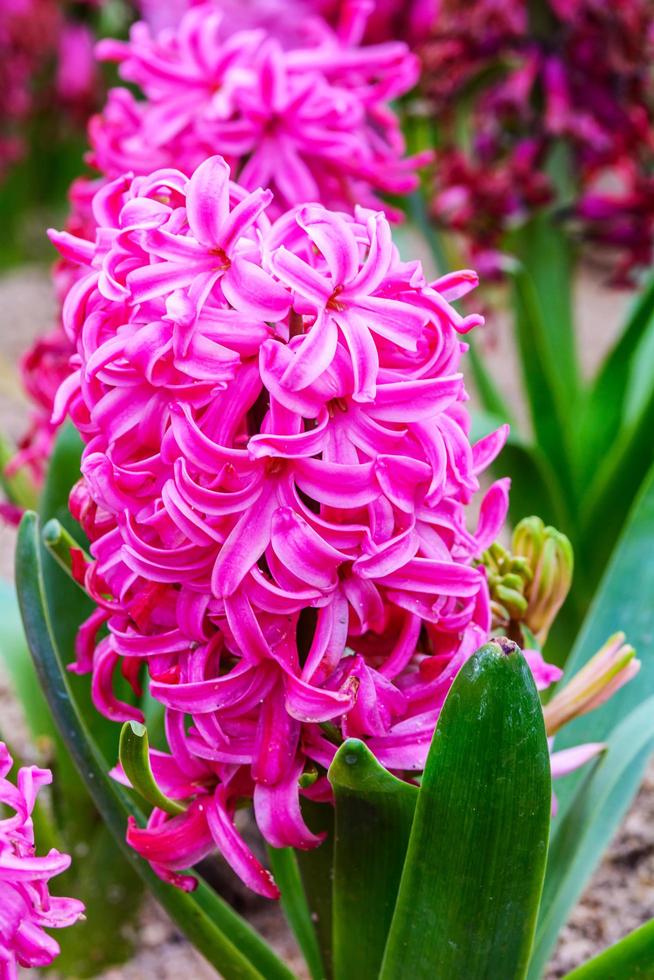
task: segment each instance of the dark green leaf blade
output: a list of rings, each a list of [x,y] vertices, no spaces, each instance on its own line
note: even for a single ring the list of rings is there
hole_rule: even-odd
[[[20,526],[16,557],[17,590],[28,643],[54,719],[104,821],[128,860],[170,916],[204,956],[229,980],[292,980],[293,975],[258,935],[201,880],[195,892],[189,895],[161,881],[125,841],[125,829],[128,815],[143,823],[143,815],[119,785],[108,776],[106,764],[93,736],[87,728],[70,685],[50,627],[50,619],[45,600],[38,521],[34,513],[26,513]]]
[[[339,748],[328,773],[334,792],[336,812],[334,850],[333,917],[333,945],[334,977],[338,980],[375,980],[378,976],[395,905],[418,794],[417,787],[397,779],[379,764],[363,742],[351,738]]]
[[[574,251],[569,234],[548,210],[540,210],[511,235],[510,248],[519,258],[534,285],[545,328],[544,341],[547,346],[549,360],[556,364],[561,383],[569,393],[571,400],[576,395],[578,383],[578,371],[573,320],[572,278],[574,266]]]
[[[558,935],[628,808],[629,804],[639,785],[642,771],[654,748],[654,696],[639,706],[614,732],[602,757],[593,768],[584,772],[582,785],[561,820],[557,821],[552,837],[536,939],[529,975],[534,980],[540,976],[555,945]]]
[[[303,954],[313,980],[323,980],[325,974],[319,945],[303,885],[295,853],[292,848],[277,848],[269,847],[268,851],[271,869],[277,885],[281,893],[281,902],[284,913]]]
[[[307,900],[319,945],[325,976],[330,980],[333,974],[332,957],[332,884],[334,825],[334,807],[329,803],[321,803],[308,799],[302,799],[302,814],[307,825],[314,834],[324,834],[324,841],[319,847],[296,852],[297,860]]]
[[[557,475],[563,495],[575,512],[575,500],[569,426],[568,421],[571,404],[574,400],[575,392],[567,389],[558,371],[557,364],[550,348],[549,323],[545,322],[533,282],[524,268],[518,268],[513,276],[516,341],[519,349],[524,385],[528,399],[531,419],[537,443]]]
[[[581,484],[587,483],[608,450],[612,445],[622,425],[628,394],[633,358],[643,338],[654,326],[654,275],[636,301],[619,339],[606,358],[584,404],[577,430],[577,455]]]
[[[545,865],[551,806],[550,763],[540,703],[529,667],[519,651],[504,653],[497,643],[483,646],[461,669],[445,702],[433,740],[421,786],[396,908],[382,966],[381,980],[442,978],[461,980],[502,977],[519,980],[525,973],[532,942]]]
[[[596,580],[607,561],[624,525],[633,501],[637,495],[640,487],[654,461],[654,384],[652,384],[647,398],[642,405],[638,414],[612,443],[604,447],[604,456],[599,465],[585,504],[581,529],[581,556],[591,569],[597,569]]]
[[[555,749],[565,749],[581,743],[607,741],[619,723],[636,707],[654,693],[654,565],[651,559],[652,541],[654,537],[654,466],[638,497],[568,660],[561,686],[582,667],[613,633],[624,630],[628,641],[634,647],[641,662],[641,669],[637,678],[622,688],[604,704],[589,714],[572,721],[556,736]],[[578,770],[556,785],[559,804],[557,820],[562,818],[584,774]]]
[[[654,976],[654,920],[650,920],[604,951],[578,968],[567,974],[564,980],[652,980]]]

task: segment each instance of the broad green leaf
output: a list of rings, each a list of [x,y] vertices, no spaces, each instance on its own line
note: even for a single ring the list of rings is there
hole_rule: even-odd
[[[395,905],[418,794],[418,788],[393,776],[379,764],[363,742],[351,738],[340,747],[329,770],[328,776],[334,790],[336,814],[334,848],[333,911],[333,941],[334,977],[338,980],[377,980]]]
[[[652,980],[654,976],[654,920],[650,920],[615,944],[567,975],[563,980]]]
[[[581,557],[597,572],[595,579],[599,578],[623,526],[632,503],[654,460],[654,382],[653,378],[648,398],[642,406],[639,414],[619,436],[615,442],[605,447],[605,454],[591,487],[583,511]]]
[[[0,654],[7,670],[14,693],[19,701],[33,740],[37,741],[45,739],[53,743],[58,737],[46,701],[40,688],[34,667],[27,647],[14,586],[7,582],[0,582]]]
[[[143,724],[135,721],[124,722],[121,732],[119,747],[119,757],[122,768],[133,789],[144,799],[152,805],[172,815],[183,813],[185,808],[175,801],[165,796],[159,788],[154,778],[150,764],[149,745],[147,730]]]
[[[93,612],[95,605],[51,555],[42,543],[40,547],[45,594],[48,607],[52,611],[51,626],[55,640],[65,664],[74,661],[74,646],[79,626]],[[71,423],[65,423],[58,434],[48,470],[48,474],[39,509],[39,516],[43,526],[51,519],[55,519],[87,550],[88,542],[80,527],[75,522],[69,512],[68,501],[70,491],[80,477],[80,462],[82,443],[79,434]],[[113,765],[117,759],[119,727],[101,716],[92,704],[88,679],[70,674],[70,684],[75,692],[81,710],[109,764]],[[121,688],[119,697],[130,700],[126,690]]]
[[[532,424],[537,443],[556,473],[563,494],[574,511],[575,503],[571,464],[570,409],[577,393],[566,386],[551,348],[550,323],[545,321],[534,284],[525,268],[517,268],[513,275],[516,340],[519,349],[524,386],[528,400]]]
[[[505,653],[497,642],[482,647],[461,669],[447,697],[433,739],[421,785],[402,878],[380,976],[382,980],[434,980],[474,980],[499,977],[519,980],[525,975],[534,932],[546,860],[551,800],[550,765],[541,707],[530,670],[519,650]]]
[[[513,431],[515,426],[512,413],[498,386],[485,366],[483,358],[480,354],[473,338],[469,342],[469,349],[467,355],[478,396],[484,411],[496,417],[500,420],[499,424],[510,423]]]
[[[15,590],[11,584],[2,582],[0,586],[0,614],[2,625],[0,636],[0,652],[8,671],[12,687],[20,703],[33,741],[43,754],[45,763],[53,770],[55,782],[51,792],[55,822],[69,843],[94,833],[98,819],[97,813],[60,737],[41,689],[36,671],[28,649]]]
[[[51,617],[46,602],[37,515],[29,513],[24,516],[19,532],[16,560],[17,590],[28,643],[54,719],[104,821],[126,858],[174,921],[201,953],[229,980],[292,980],[293,975],[258,935],[201,880],[194,894],[187,894],[163,882],[124,840],[128,815],[142,825],[145,817],[121,787],[108,776],[106,763],[93,735],[87,726],[67,674],[51,628]]]
[[[606,741],[619,724],[642,702],[654,693],[654,564],[651,553],[654,534],[654,467],[653,467],[631,511],[623,533],[605,573],[567,663],[562,685],[582,667],[613,633],[622,629],[641,662],[641,669],[637,678],[622,688],[600,707],[567,725],[556,737],[555,749],[565,749],[581,743]],[[556,785],[559,804],[557,819],[561,819],[583,776],[583,772],[575,772]]]
[[[37,501],[37,493],[34,482],[27,469],[23,468],[8,476],[6,472],[6,467],[13,459],[17,451],[15,447],[6,440],[4,436],[0,434],[0,485],[6,496],[8,501],[23,509],[36,507]]]
[[[303,885],[295,852],[291,847],[280,849],[269,847],[268,851],[271,869],[277,885],[281,893],[281,903],[285,916],[303,954],[313,980],[322,980],[325,976],[320,949]]]
[[[533,284],[541,311],[544,330],[543,339],[547,348],[549,361],[555,366],[562,385],[569,394],[571,402],[576,396],[578,385],[578,374],[573,317],[572,278],[574,270],[574,251],[570,236],[548,210],[541,210],[512,235],[510,246],[527,272]]]
[[[612,446],[622,426],[628,397],[634,357],[639,346],[646,334],[654,329],[654,275],[636,301],[628,318],[621,336],[606,358],[584,404],[578,426],[574,429],[578,433],[576,459],[579,470],[580,484],[582,488],[594,474],[607,452]]]
[[[304,888],[319,944],[325,977],[329,980],[333,977],[332,948],[332,881],[334,826],[334,807],[328,803],[318,803],[304,798],[302,802],[303,818],[313,833],[322,833],[326,836],[321,846],[305,851],[297,851],[297,859]]]
[[[540,976],[554,947],[559,933],[624,816],[639,785],[643,767],[654,750],[654,696],[637,708],[613,733],[601,758],[594,766],[583,773],[582,782],[575,797],[553,829],[536,939],[529,976],[535,980]]]

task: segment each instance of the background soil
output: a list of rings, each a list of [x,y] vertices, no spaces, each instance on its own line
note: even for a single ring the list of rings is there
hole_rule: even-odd
[[[554,980],[654,915],[654,770],[653,766],[621,829],[562,935],[555,955],[545,979]],[[55,311],[46,268],[26,267],[0,278],[0,429],[14,439],[23,433],[29,406],[20,386],[16,370],[16,362],[33,337],[51,327]],[[185,975],[190,980],[208,980],[218,975],[191,949],[160,910],[150,901],[143,909],[139,926],[138,953],[130,963],[102,974],[104,980],[167,980]],[[580,356],[586,373],[593,371],[615,336],[630,297],[603,286],[601,270],[588,265],[581,273],[577,296]],[[496,318],[486,329],[484,345],[491,370],[514,408],[524,417],[515,355],[505,323]],[[248,904],[244,912],[303,979],[306,975],[278,905],[240,897]],[[13,700],[4,676],[0,673],[0,718],[4,730],[11,730],[14,739],[29,755],[19,707]],[[0,524],[0,576],[12,577],[14,531]]]

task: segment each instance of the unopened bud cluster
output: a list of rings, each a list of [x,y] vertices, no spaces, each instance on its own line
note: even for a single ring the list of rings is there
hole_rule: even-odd
[[[482,556],[481,563],[486,566],[493,620],[493,629],[507,634],[521,643],[526,642],[525,629],[534,636],[539,646],[543,645],[554,621],[567,596],[572,581],[573,567],[573,550],[568,538],[554,527],[546,526],[539,517],[530,517],[522,520],[514,529],[510,550],[495,542]]]

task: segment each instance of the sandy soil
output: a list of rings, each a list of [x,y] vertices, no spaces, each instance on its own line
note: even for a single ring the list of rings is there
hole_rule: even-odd
[[[553,980],[654,915],[654,771],[653,767],[620,831],[564,932],[545,980]],[[21,434],[28,405],[19,385],[15,368],[16,361],[33,336],[49,328],[55,313],[46,270],[34,266],[0,278],[0,424],[10,437]],[[130,963],[101,975],[106,980],[164,980],[185,976],[198,980],[213,978],[217,974],[192,950],[154,903],[148,902],[142,912],[138,954]],[[578,293],[581,355],[585,370],[592,371],[611,342],[629,298],[604,287],[596,269],[588,268],[582,276]],[[515,356],[500,320],[487,327],[485,345],[491,369],[516,407],[521,408]],[[255,903],[245,913],[294,968],[304,977],[295,945],[277,905]],[[0,673],[0,720],[23,745],[25,736],[19,709],[7,688],[6,679]],[[0,576],[9,577],[12,569],[13,531],[0,525]]]

